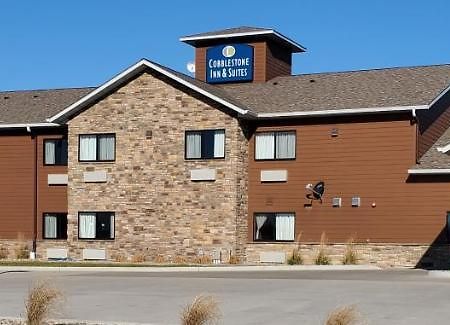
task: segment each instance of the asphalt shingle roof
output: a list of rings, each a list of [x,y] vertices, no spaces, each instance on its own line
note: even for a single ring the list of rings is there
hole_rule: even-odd
[[[198,37],[219,36],[230,34],[243,33],[253,32],[268,31],[273,30],[271,29],[256,27],[245,26],[241,26],[239,27],[231,28],[213,31],[189,35],[183,37],[183,38]]]
[[[277,77],[265,83],[231,84],[225,84],[218,86],[226,90],[228,94],[250,109],[259,113],[292,112],[296,111],[303,112],[327,110],[422,105],[428,104],[450,84],[450,64],[440,65],[381,69],[344,72],[307,74],[292,76]]]
[[[46,122],[46,119],[57,113],[84,96],[96,88],[73,88],[71,89],[32,90],[22,91],[12,91],[0,92],[0,124],[31,123],[39,123]]]

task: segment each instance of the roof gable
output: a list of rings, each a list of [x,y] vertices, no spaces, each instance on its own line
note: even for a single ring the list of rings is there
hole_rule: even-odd
[[[48,119],[46,121],[53,123],[64,123],[79,112],[94,103],[100,98],[112,92],[119,85],[131,79],[147,69],[151,69],[160,73],[178,83],[185,86],[194,91],[216,102],[225,106],[241,115],[252,114],[249,110],[240,105],[240,103],[230,97],[222,90],[165,67],[144,59],[138,62],[113,78],[108,81],[88,94]]]

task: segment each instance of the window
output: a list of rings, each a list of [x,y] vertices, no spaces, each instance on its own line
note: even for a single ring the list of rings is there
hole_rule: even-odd
[[[79,239],[94,239],[105,240],[114,239],[115,235],[115,214],[112,212],[79,212],[78,229]]]
[[[293,241],[294,239],[295,213],[255,213],[254,232],[254,241]]]
[[[295,131],[279,131],[277,132],[260,132],[256,134],[255,141],[255,160],[272,160],[295,159],[296,155],[296,135]]]
[[[92,135],[79,135],[79,161],[98,161],[102,162],[115,160],[115,134],[96,134]]]
[[[68,155],[67,148],[67,139],[44,139],[44,165],[67,165],[67,159]]]
[[[185,159],[210,159],[225,158],[225,130],[204,130],[202,131],[186,131],[185,138]]]
[[[44,213],[43,218],[43,239],[67,239],[67,214],[63,213]]]

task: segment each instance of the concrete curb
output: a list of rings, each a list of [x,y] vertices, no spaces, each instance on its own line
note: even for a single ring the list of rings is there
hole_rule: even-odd
[[[193,272],[244,272],[267,271],[341,271],[364,270],[383,270],[380,267],[372,265],[294,265],[296,266],[280,265],[272,266],[266,265],[268,266],[210,266],[188,267],[103,267],[50,267],[28,266],[0,266],[0,273],[15,272],[40,271],[51,272],[108,272],[164,273]]]
[[[439,271],[435,270],[437,271],[428,271],[428,276],[436,278],[450,278],[450,270],[448,271],[442,270],[444,271]]]
[[[49,319],[47,323],[50,325],[157,325],[152,323],[146,323],[124,322],[102,321],[83,320],[69,319]],[[26,321],[22,318],[16,317],[0,317],[0,325],[24,325]]]

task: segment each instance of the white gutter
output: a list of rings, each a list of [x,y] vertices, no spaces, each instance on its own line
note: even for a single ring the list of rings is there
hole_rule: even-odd
[[[438,147],[436,148],[438,152],[445,153],[447,153],[450,149],[450,144],[447,145],[442,147]]]
[[[20,123],[18,124],[0,124],[0,129],[5,128],[26,128],[28,129],[32,127],[56,127],[60,126],[59,124],[55,123]]]
[[[247,32],[233,33],[225,34],[221,34],[202,36],[188,36],[179,38],[180,42],[185,42],[201,40],[205,40],[225,38],[240,37],[252,36],[265,35],[272,34],[287,42],[302,51],[308,50],[300,44],[295,42],[274,30],[270,28],[270,30],[255,31]]]
[[[326,116],[345,115],[370,113],[391,112],[405,112],[412,111],[414,116],[416,110],[422,110],[429,109],[429,105],[419,105],[417,106],[404,106],[382,107],[361,108],[343,109],[330,110],[308,111],[281,112],[273,113],[261,113],[257,114],[257,118],[264,118],[287,117],[299,117],[322,116]]]
[[[113,87],[124,78],[141,68],[148,67],[193,90],[225,106],[234,110],[241,115],[246,115],[250,111],[241,108],[223,99],[204,90],[166,70],[144,59],[143,59],[138,62],[107,82],[79,100],[55,115],[46,120],[49,122],[54,122],[84,103],[92,99],[94,100],[102,95],[104,91],[107,91],[108,89]]]
[[[429,105],[430,107],[432,106],[438,101],[447,93],[450,91],[450,85],[440,93]]]
[[[436,175],[450,174],[450,169],[408,169],[408,174],[419,175],[435,174]]]

